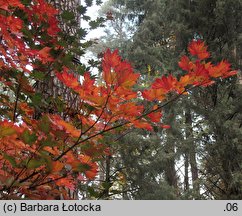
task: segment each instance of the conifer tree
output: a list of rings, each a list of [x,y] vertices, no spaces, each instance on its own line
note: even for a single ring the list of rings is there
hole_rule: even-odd
[[[241,87],[235,77],[229,80],[223,81],[206,89],[201,89],[190,92],[189,99],[182,99],[183,103],[186,102],[186,112],[177,108],[168,109],[165,113],[168,117],[174,113],[180,113],[178,118],[173,119],[171,124],[175,129],[179,125],[185,130],[168,132],[166,141],[167,147],[176,141],[176,144],[165,157],[171,156],[167,161],[171,163],[161,173],[168,174],[168,167],[172,167],[173,173],[180,156],[184,164],[182,168],[184,176],[180,180],[183,186],[179,189],[184,198],[209,198],[226,199],[241,198],[241,169],[239,165],[241,161],[241,123],[240,99]],[[189,0],[168,1],[164,0],[146,1],[128,1],[116,0],[114,4],[119,4],[126,9],[126,16],[137,28],[132,38],[128,41],[123,54],[129,58],[137,70],[141,72],[145,81],[154,79],[159,74],[168,74],[172,71],[175,75],[178,70],[178,65],[173,64],[177,61],[181,52],[187,54],[186,44],[193,39],[204,39],[209,45],[213,58],[220,60],[227,58],[232,62],[233,67],[241,68],[241,49],[242,45],[241,32],[241,18],[240,13],[242,5],[241,0],[232,1],[218,0],[193,1]],[[166,175],[166,179],[173,188],[177,188],[176,184]],[[189,174],[191,172],[192,186],[189,186]],[[176,154],[171,153],[176,149]],[[178,175],[182,175],[180,171]]]

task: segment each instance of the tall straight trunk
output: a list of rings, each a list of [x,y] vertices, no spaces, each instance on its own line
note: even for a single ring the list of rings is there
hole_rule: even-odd
[[[109,190],[111,186],[110,172],[111,170],[111,156],[107,155],[109,156],[106,156],[106,171],[105,175],[106,173],[105,182],[105,188],[103,193],[104,195],[103,194],[104,199],[108,199],[109,195]]]
[[[178,189],[177,174],[175,167],[176,162],[175,157],[175,150],[176,146],[175,145],[175,141],[173,138],[173,130],[172,128],[167,131],[167,139],[165,144],[164,145],[164,150],[167,155],[167,157],[165,169],[165,178],[168,184],[173,187],[177,190]],[[169,120],[171,121],[175,121],[175,119],[173,118]]]
[[[175,167],[175,161],[172,157],[170,160],[169,158],[166,164],[165,173],[166,180],[169,185],[177,189],[177,177]]]
[[[191,145],[190,160],[191,170],[192,178],[193,188],[195,197],[193,198],[199,198],[200,194],[200,189],[198,179],[199,179],[198,176],[198,170],[196,156],[196,149],[194,144],[192,147]]]
[[[189,189],[189,175],[188,177],[189,169],[188,171],[189,167],[189,156],[187,150],[184,154],[184,192],[188,191]]]
[[[196,145],[193,140],[193,134],[192,123],[192,119],[191,110],[188,108],[187,107],[185,114],[186,132],[186,138],[188,141],[188,149],[189,161],[191,168],[191,172],[193,189],[194,199],[199,198],[200,194],[200,190],[198,180],[198,171],[196,155]]]
[[[100,173],[100,188],[102,191],[99,196],[98,199],[107,199],[111,196],[110,195],[109,191],[112,184],[111,181],[111,156],[105,156],[105,160],[102,162],[101,166],[102,168],[99,173]]]

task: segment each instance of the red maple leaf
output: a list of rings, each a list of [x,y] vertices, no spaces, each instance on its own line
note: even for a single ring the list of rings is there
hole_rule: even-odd
[[[189,44],[188,49],[191,55],[196,56],[201,60],[206,59],[210,56],[209,52],[207,51],[207,47],[203,41],[199,40],[194,40]]]
[[[114,68],[114,69],[117,74],[117,85],[126,88],[130,88],[134,85],[136,84],[138,77],[139,79],[140,74],[136,73],[134,73],[132,67],[128,62],[124,61]]]
[[[37,21],[47,21],[48,24],[49,19],[50,19],[54,16],[58,14],[58,10],[52,6],[52,5],[47,2],[43,0],[39,0],[37,1],[33,1],[34,3],[31,9],[27,11],[30,17],[37,16],[39,20]],[[36,20],[35,22],[37,22]]]
[[[58,20],[54,17],[52,17],[50,18],[48,24],[49,22],[49,27],[47,28],[47,32],[51,37],[52,35],[52,37],[57,35],[61,30],[58,26]]]
[[[147,115],[150,119],[151,121],[156,123],[160,122],[162,115],[163,114],[159,111],[155,112],[154,112]]]
[[[25,8],[24,7],[24,6],[21,2],[20,0],[0,0],[0,8],[4,10],[7,10],[8,12],[10,6],[11,7],[17,7],[21,9]]]
[[[231,76],[238,74],[237,73],[237,71],[233,70],[231,72],[231,64],[226,61],[221,61],[220,63],[213,67],[210,67],[209,70],[209,75],[212,77],[216,77],[214,78],[221,77],[225,78]]]
[[[90,91],[94,90],[94,86],[95,80],[91,78],[91,74],[89,72],[85,72],[87,73],[84,73],[84,79],[82,85],[84,90],[85,89],[86,91]]]
[[[152,88],[157,89],[163,89],[165,93],[169,92],[170,91],[175,90],[178,82],[176,78],[177,77],[174,77],[170,74],[168,77],[164,76],[161,78],[157,78],[152,85]]]
[[[136,121],[131,121],[136,128],[147,129],[145,130],[152,131],[153,130],[153,126],[152,128],[151,124],[144,120],[134,120]]]
[[[44,47],[44,48],[38,51],[38,58],[42,60],[43,63],[51,62],[55,60],[51,57],[50,50],[52,49],[49,47]]]
[[[119,65],[121,61],[121,57],[119,56],[117,48],[115,51],[111,52],[110,48],[109,50],[108,48],[104,54],[103,61],[104,66],[106,66],[113,67],[113,68]]]
[[[180,68],[186,71],[190,71],[193,67],[194,64],[193,64],[187,56],[182,56],[181,59],[178,64]]]
[[[22,29],[23,25],[23,21],[20,19],[16,17],[10,16],[8,18],[7,16],[7,21],[10,29],[12,33],[17,34],[15,33],[19,34],[21,29]]]
[[[92,158],[90,156],[86,155],[80,155],[79,157],[82,164],[84,164],[88,165],[89,169],[85,171],[84,172],[87,178],[91,180],[95,178],[98,172],[98,167],[96,163],[94,162],[92,162]]]
[[[76,76],[75,78],[75,75],[67,72],[68,70],[68,68],[64,67],[62,73],[57,72],[56,75],[57,78],[68,87],[72,88],[74,90],[78,90],[78,89],[80,86],[80,84]]]
[[[73,137],[78,138],[80,136],[81,132],[80,130],[79,130],[69,123],[61,119],[61,117],[57,115],[53,115],[49,116],[49,118],[51,121],[53,125],[53,126],[57,126],[55,127],[60,130],[64,130],[67,134],[69,134]]]
[[[131,117],[140,115],[141,114],[143,110],[143,106],[141,104],[140,106],[136,105],[137,104],[133,102],[130,102],[122,104],[116,108],[118,108],[118,113],[120,113],[126,117],[132,116]]]
[[[144,98],[149,101],[157,100],[161,101],[165,99],[166,95],[165,97],[165,93],[163,89],[161,88],[159,89],[152,89],[144,90],[142,93],[143,98]]]

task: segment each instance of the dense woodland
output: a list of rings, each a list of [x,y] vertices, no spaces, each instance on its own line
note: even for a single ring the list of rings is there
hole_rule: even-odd
[[[144,200],[185,199],[242,199],[242,15],[242,0],[110,0],[104,1],[80,0],[20,0],[8,1],[0,0],[0,145],[0,199],[107,199]],[[105,32],[104,36],[93,39],[86,39],[87,34],[97,28]],[[95,4],[100,6],[98,18],[94,20],[87,10]],[[83,61],[85,54],[91,52],[93,57],[87,63]]]
[[[198,88],[190,91],[188,97],[183,97],[165,107],[164,112],[165,117],[164,121],[172,127],[165,131],[158,129],[151,133],[138,129],[130,131],[120,139],[118,147],[120,161],[117,163],[116,157],[112,162],[114,167],[120,170],[120,163],[125,167],[123,171],[127,180],[126,190],[138,189],[126,194],[125,198],[146,199],[241,199],[242,194],[241,171],[241,114],[242,110],[241,103],[241,82],[239,78],[240,74],[237,79],[224,80],[206,88]],[[186,46],[193,39],[202,39],[208,44],[213,61],[228,59],[236,69],[241,70],[242,58],[241,42],[242,26],[241,13],[242,1],[207,0],[203,1],[179,0],[172,1],[160,0],[150,1],[120,0],[111,0],[104,3],[99,15],[109,14],[110,19],[105,28],[106,34],[92,50],[97,53],[108,47],[119,48],[123,56],[131,61],[135,69],[141,73],[144,81],[143,86],[149,85],[154,79],[164,74],[173,74],[177,75],[181,73],[177,63],[181,55],[187,53]]]

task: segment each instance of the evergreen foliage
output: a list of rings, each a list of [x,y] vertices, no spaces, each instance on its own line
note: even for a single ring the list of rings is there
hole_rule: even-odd
[[[120,163],[131,163],[134,169],[126,171],[127,177],[137,172],[137,176],[130,180],[132,187],[137,189],[136,196],[134,193],[132,198],[145,199],[150,196],[146,188],[153,188],[156,193],[152,193],[152,199],[180,198],[189,199],[240,199],[242,185],[241,166],[242,162],[241,141],[242,132],[241,115],[241,85],[238,79],[231,78],[205,89],[201,88],[190,92],[188,99],[181,98],[175,107],[166,107],[164,114],[171,123],[172,128],[168,133],[163,133],[159,130],[153,135],[143,133],[142,137],[137,140],[142,132],[137,129],[128,139],[126,135],[120,145],[124,143],[132,143],[132,150],[125,147],[120,147]],[[187,54],[186,44],[193,39],[203,39],[208,43],[212,54],[212,58],[218,60],[229,59],[233,67],[241,70],[242,48],[241,26],[242,22],[241,13],[242,1],[209,0],[202,1],[196,0],[174,0],[170,1],[162,0],[149,0],[145,1],[131,0],[117,0],[108,2],[115,8],[123,8],[121,15],[130,21],[136,30],[130,39],[123,38],[123,55],[127,56],[137,70],[143,74],[144,86],[160,74],[178,73],[179,69],[175,63],[182,53]],[[143,166],[127,157],[127,152],[135,151],[141,160],[146,161],[152,166]],[[146,146],[146,154],[139,155],[141,146]],[[157,183],[156,178],[148,177],[152,174],[157,177],[162,175],[161,182]],[[158,148],[160,154],[151,154]],[[172,117],[174,113],[178,114],[177,118]],[[147,181],[154,186],[148,186]],[[180,104],[187,104],[181,108]],[[114,16],[113,22],[117,21]],[[152,137],[156,137],[155,141]]]

